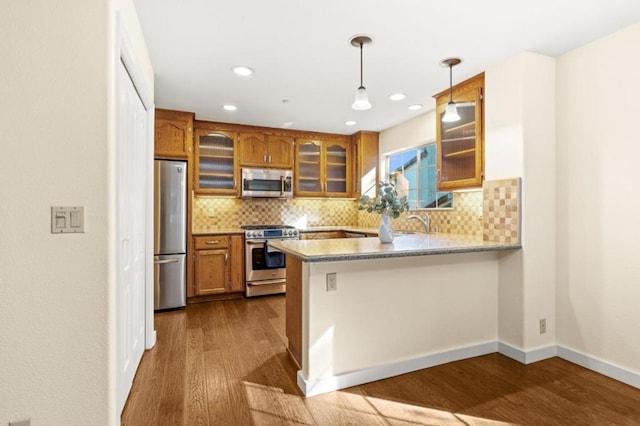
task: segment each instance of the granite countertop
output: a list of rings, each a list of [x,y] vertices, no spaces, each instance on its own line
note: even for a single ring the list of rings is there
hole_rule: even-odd
[[[512,250],[521,249],[521,243],[512,244],[484,241],[479,238],[455,234],[426,234],[417,233],[397,236],[392,243],[384,244],[380,242],[378,238],[352,238],[342,239],[270,241],[269,245],[306,262],[321,262],[417,256],[490,251]]]
[[[373,234],[377,235],[379,229],[375,228],[368,228],[353,226],[310,226],[305,228],[298,228],[300,232],[311,232],[334,231],[341,231],[364,233]],[[200,231],[191,233],[194,236],[213,235],[230,234],[244,234],[244,230],[240,228],[220,228],[214,230]]]
[[[299,228],[300,233],[307,233],[329,231],[340,231],[360,233],[364,233],[378,235],[378,228],[368,228],[349,225],[342,226],[334,225],[332,226],[309,226],[305,228]]]

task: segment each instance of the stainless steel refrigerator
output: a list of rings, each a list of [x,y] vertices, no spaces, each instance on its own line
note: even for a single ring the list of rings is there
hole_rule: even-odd
[[[187,165],[186,161],[161,160],[155,160],[154,169],[154,310],[161,310],[185,307],[186,303],[186,243],[187,221]]]

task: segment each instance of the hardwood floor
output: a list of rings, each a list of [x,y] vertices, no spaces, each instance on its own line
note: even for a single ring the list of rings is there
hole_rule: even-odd
[[[122,417],[124,426],[153,425],[411,425],[640,425],[640,390],[623,384],[558,358],[550,359],[526,366],[501,355],[493,354],[452,363],[344,390],[305,399],[296,385],[296,367],[287,355],[284,333],[284,295],[189,305],[184,311],[160,313],[155,316],[158,341],[155,347],[144,355]]]

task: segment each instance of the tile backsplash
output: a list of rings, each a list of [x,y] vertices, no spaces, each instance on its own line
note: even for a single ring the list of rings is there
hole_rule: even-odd
[[[236,228],[243,224],[285,224],[300,227],[327,226],[356,226],[378,228],[381,215],[358,211],[358,202],[354,200],[320,199],[248,199],[205,197],[195,197],[193,201],[193,232],[200,233],[228,228]],[[482,191],[478,191],[454,193],[454,209],[446,210],[429,210],[432,229],[440,232],[464,234],[478,236],[482,235]],[[423,226],[417,221],[405,219],[410,213],[424,215],[424,212],[411,212],[393,220],[395,229],[421,231]]]
[[[403,213],[399,218],[393,220],[394,229],[399,230],[423,231],[423,226],[416,220],[406,218],[410,215],[418,215],[424,218],[425,214],[429,214],[431,230],[444,233],[451,233],[478,236],[482,236],[482,190],[465,192],[454,192],[454,209],[449,209],[418,211],[412,211],[407,213]],[[377,228],[380,223],[380,215],[359,211],[359,226]]]
[[[223,228],[236,228],[244,224],[262,225],[267,224],[285,224],[300,227],[325,226],[356,226],[358,222],[357,202],[353,200],[315,199],[249,199],[202,197],[195,197],[193,201],[193,232],[200,233]]]
[[[246,199],[211,197],[202,196],[193,198],[193,233],[204,233],[221,229],[237,228],[244,224],[286,224],[302,228],[318,226],[358,226],[368,228],[379,228],[381,215],[358,211],[358,200],[320,199]],[[463,234],[482,238],[489,241],[511,243],[520,242],[521,178],[515,178],[484,182],[482,190],[463,192],[454,192],[454,209],[419,211],[405,213],[393,221],[394,229],[400,230],[423,231],[422,225],[416,220],[408,220],[407,216],[417,214],[424,218],[425,212],[430,215],[431,230],[443,233]]]
[[[485,181],[483,185],[483,240],[507,243],[520,243],[521,217],[521,203],[522,199],[521,192],[522,182],[521,178],[513,178],[508,179],[489,181]]]

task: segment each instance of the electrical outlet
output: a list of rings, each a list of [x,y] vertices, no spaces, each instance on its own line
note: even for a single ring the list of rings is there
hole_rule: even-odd
[[[539,333],[541,334],[545,334],[546,332],[546,319],[544,318],[539,320]]]
[[[337,273],[327,273],[326,276],[326,281],[327,291],[337,291]]]

